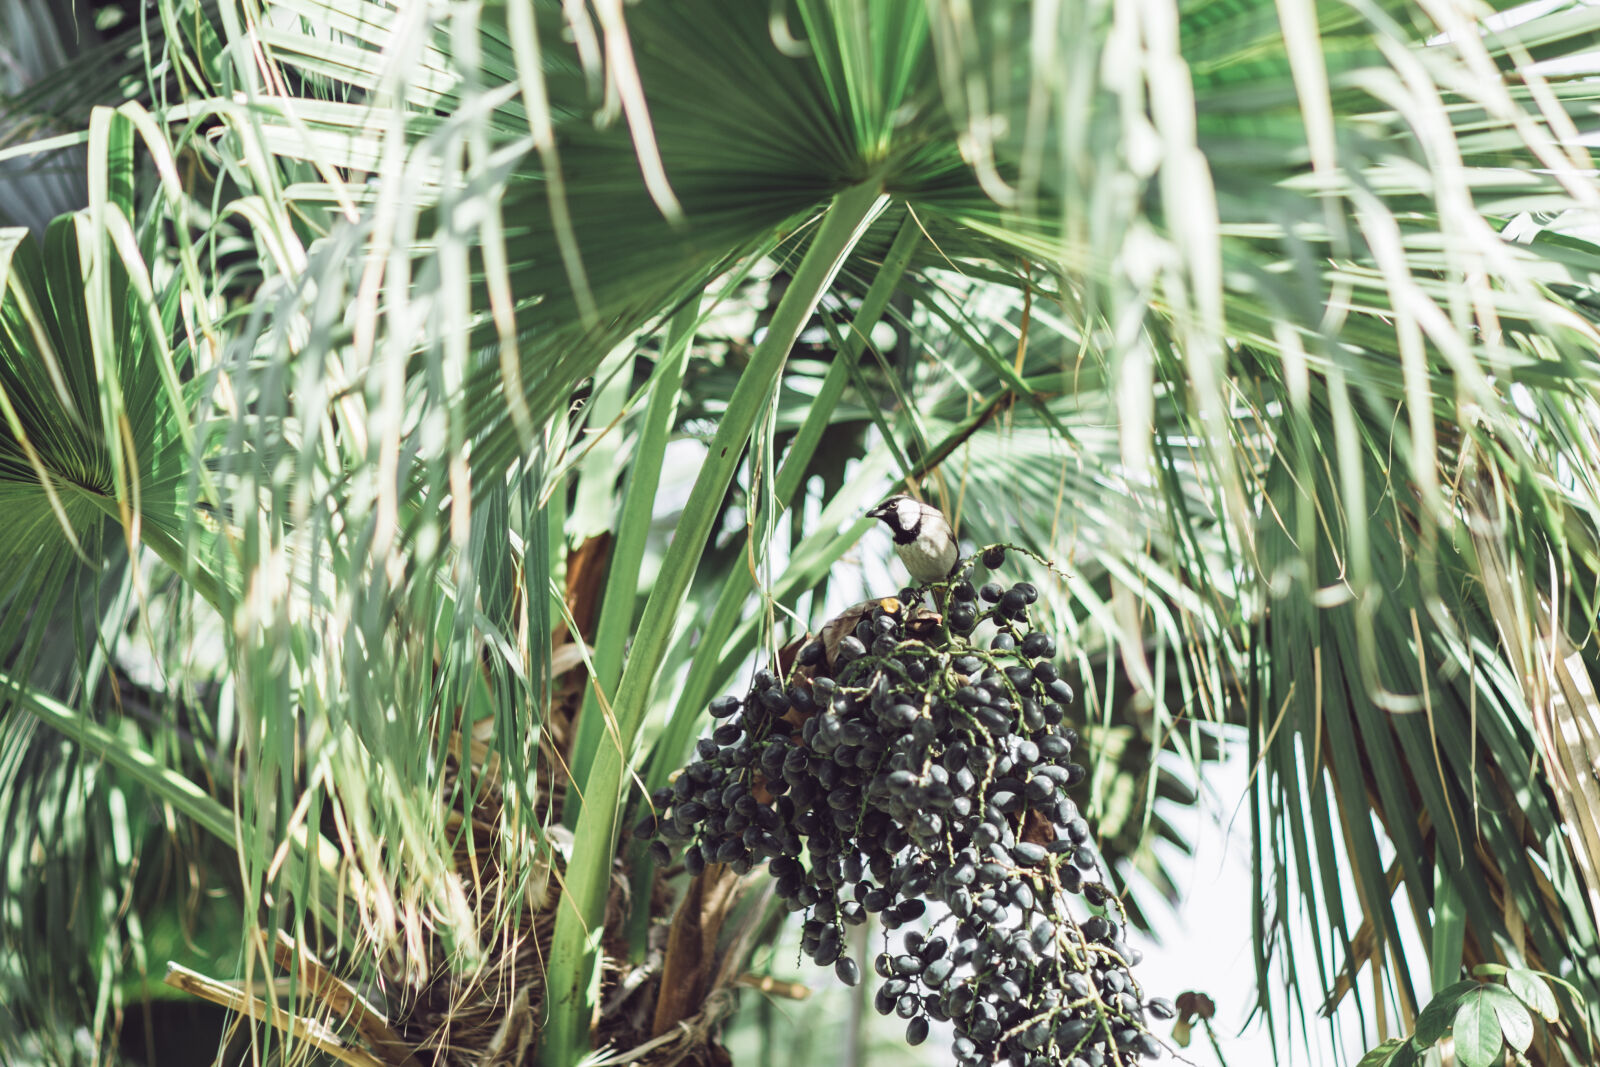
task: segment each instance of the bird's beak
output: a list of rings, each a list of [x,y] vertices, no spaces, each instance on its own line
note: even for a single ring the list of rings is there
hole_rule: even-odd
[[[887,515],[889,508],[889,504],[882,504],[871,509],[866,512],[866,516],[878,519],[882,519]]]

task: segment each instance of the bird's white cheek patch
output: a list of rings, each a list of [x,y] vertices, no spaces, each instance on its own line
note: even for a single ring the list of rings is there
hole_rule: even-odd
[[[914,500],[907,498],[897,502],[896,513],[899,528],[903,530],[911,530],[916,528],[920,517],[921,506]]]

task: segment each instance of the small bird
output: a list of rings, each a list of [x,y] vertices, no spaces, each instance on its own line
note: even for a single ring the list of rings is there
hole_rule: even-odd
[[[936,508],[902,494],[894,496],[866,514],[885,522],[893,535],[896,553],[916,581],[925,583],[943,580],[949,576],[958,558],[958,544],[954,532],[944,514]]]

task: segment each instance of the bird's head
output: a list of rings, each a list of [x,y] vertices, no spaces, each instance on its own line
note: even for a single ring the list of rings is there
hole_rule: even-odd
[[[922,518],[923,505],[907,495],[901,494],[891,497],[883,503],[867,512],[868,515],[882,521],[897,535],[914,535],[920,526]]]

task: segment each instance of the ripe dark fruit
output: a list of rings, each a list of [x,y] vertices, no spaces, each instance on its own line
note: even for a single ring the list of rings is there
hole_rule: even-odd
[[[1036,631],[1028,633],[1024,638],[1021,646],[1023,654],[1048,660],[1055,652],[1054,645],[1050,638],[1044,633]]]
[[[982,562],[985,568],[992,570],[996,569],[1003,565],[1005,560],[1005,549],[997,544],[986,548],[982,554]]]
[[[972,588],[969,559],[943,594],[934,590],[936,621],[930,628],[916,592],[876,603],[826,655],[821,641],[803,643],[788,677],[759,670],[746,698],[721,697],[711,705],[715,728],[668,790],[659,791],[636,830],[658,835],[650,847],[658,863],[670,858],[670,840],[691,876],[720,861],[741,872],[768,861],[778,897],[803,919],[801,950],[850,986],[861,981],[860,965],[844,952],[846,928],[877,914],[889,937],[871,964],[881,982],[873,1007],[906,1020],[909,1044],[926,1041],[933,1021],[950,1023],[959,1067],[1001,1063],[1032,1067],[1131,1067],[1157,1047],[1143,1020],[1161,1015],[1166,1002],[1148,1001],[1128,970],[1136,953],[1119,940],[1124,926],[1119,901],[1104,887],[1089,827],[1066,792],[1086,776],[1073,757],[1078,736],[1063,721],[1073,692],[1053,660],[1056,644],[1027,618],[1040,593],[1026,582]],[[1079,894],[1107,914],[1083,917]],[[986,551],[985,566],[1002,566],[1005,550]]]
[[[1043,862],[1047,855],[1046,849],[1042,845],[1026,842],[1019,842],[1012,851],[1013,856],[1021,864],[1032,866]]]
[[[849,986],[856,986],[860,980],[859,967],[854,958],[845,956],[838,959],[834,966],[835,972],[840,981]]]

